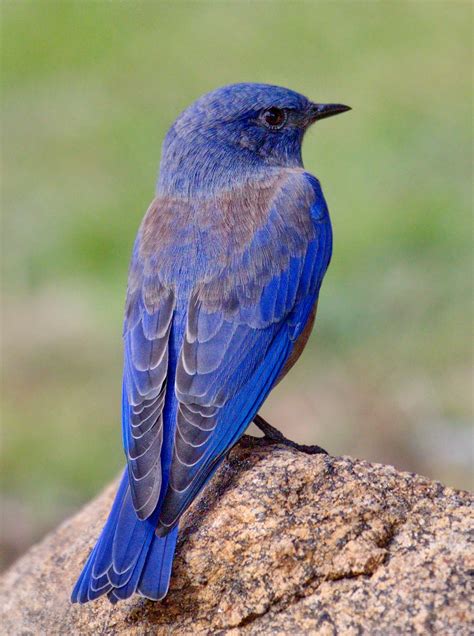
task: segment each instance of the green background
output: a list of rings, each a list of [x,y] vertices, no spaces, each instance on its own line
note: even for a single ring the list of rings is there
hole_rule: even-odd
[[[123,464],[120,429],[121,319],[129,255],[138,224],[152,197],[163,136],[177,114],[199,95],[219,85],[240,81],[258,81],[286,85],[316,100],[349,103],[354,111],[314,126],[304,143],[305,166],[320,178],[332,214],[335,238],[334,256],[322,290],[316,330],[299,365],[269,399],[262,413],[294,439],[324,446],[334,454],[348,454],[426,474],[457,487],[470,486],[471,419],[472,223],[471,217],[472,9],[469,2],[273,2],[158,3],[154,2],[5,2],[1,5],[3,313],[2,469],[3,543],[7,561],[101,488]]]

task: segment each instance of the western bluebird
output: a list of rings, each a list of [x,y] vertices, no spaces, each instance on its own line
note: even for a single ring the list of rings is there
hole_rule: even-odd
[[[129,274],[123,335],[124,359],[122,402],[122,428],[127,464],[110,515],[72,593],[73,602],[88,602],[106,593],[112,604],[136,593],[153,600],[163,599],[168,589],[180,517],[218,468],[229,449],[238,441],[279,379],[291,368],[303,350],[314,321],[319,290],[331,257],[332,235],[328,211],[318,180],[303,169],[301,147],[304,133],[313,122],[350,109],[340,104],[314,104],[302,95],[281,87],[249,83],[222,87],[200,98],[179,116],[165,137],[156,194],[143,220],[135,242]]]

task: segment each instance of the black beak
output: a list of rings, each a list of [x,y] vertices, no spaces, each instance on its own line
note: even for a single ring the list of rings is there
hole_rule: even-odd
[[[319,120],[329,117],[351,110],[349,106],[341,104],[318,104],[312,103],[308,110],[308,123],[311,124]]]

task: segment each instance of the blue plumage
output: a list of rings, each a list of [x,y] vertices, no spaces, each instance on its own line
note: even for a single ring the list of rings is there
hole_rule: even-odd
[[[303,170],[300,148],[305,130],[315,120],[348,109],[339,105],[317,105],[288,89],[256,84],[241,84],[222,88],[199,99],[175,121],[165,140],[156,195],[139,230],[130,267],[124,326],[124,372],[122,402],[123,443],[128,462],[111,513],[74,589],[71,600],[84,603],[106,593],[113,604],[135,592],[154,600],[162,599],[168,589],[180,517],[214,473],[230,447],[240,438],[274,385],[294,363],[305,344],[314,316],[320,286],[331,256],[332,238],[328,212],[318,181]]]

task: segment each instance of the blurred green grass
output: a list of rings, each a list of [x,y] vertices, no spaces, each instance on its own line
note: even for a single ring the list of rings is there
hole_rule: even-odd
[[[288,86],[320,101],[342,101],[354,107],[351,113],[316,126],[304,143],[305,166],[320,178],[333,216],[335,252],[323,289],[316,332],[299,366],[266,404],[264,413],[296,439],[318,442],[330,450],[388,462],[464,487],[470,486],[471,414],[472,228],[471,203],[472,151],[470,140],[472,109],[472,6],[462,2],[314,2],[151,3],[35,2],[1,4],[2,168],[3,359],[2,434],[3,440],[2,495],[13,520],[6,530],[8,551],[18,550],[71,509],[87,499],[122,466],[119,426],[122,308],[129,255],[137,226],[152,197],[163,136],[176,115],[200,94],[222,84],[239,81],[260,81]]]

